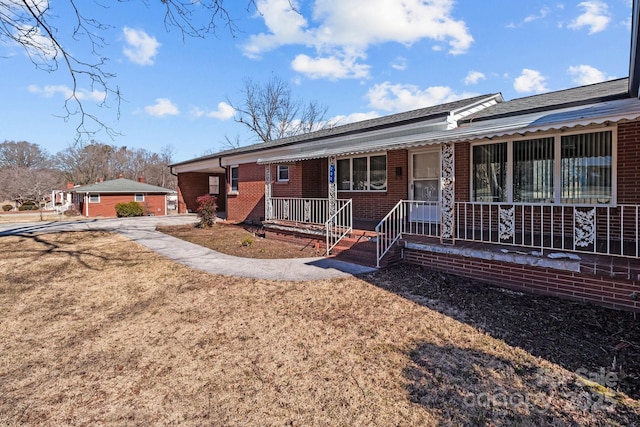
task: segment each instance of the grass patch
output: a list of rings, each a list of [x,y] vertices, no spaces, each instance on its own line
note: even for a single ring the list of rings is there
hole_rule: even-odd
[[[0,238],[0,267],[5,274],[0,284],[0,424],[15,425],[105,424],[116,425],[408,425],[632,425],[640,423],[638,401],[623,393],[612,394],[612,404],[594,405],[601,388],[587,385],[568,369],[496,337],[473,322],[487,313],[450,304],[447,300],[423,296],[421,300],[388,284],[409,288],[416,279],[415,275],[378,276],[374,275],[307,282],[281,282],[217,276],[195,271],[167,260],[122,237],[106,233],[80,232]],[[499,300],[492,311],[510,310]]]

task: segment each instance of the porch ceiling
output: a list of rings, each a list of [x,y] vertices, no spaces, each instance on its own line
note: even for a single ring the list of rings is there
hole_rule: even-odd
[[[480,139],[510,136],[532,132],[564,129],[579,126],[596,125],[640,118],[640,100],[631,98],[584,106],[534,113],[472,123],[463,127],[446,130],[439,130],[417,134],[394,137],[390,135],[384,138],[369,140],[349,140],[337,141],[323,147],[299,147],[293,152],[258,159],[259,164],[283,163],[337,156],[344,156],[397,149],[403,149],[450,142],[472,141]]]

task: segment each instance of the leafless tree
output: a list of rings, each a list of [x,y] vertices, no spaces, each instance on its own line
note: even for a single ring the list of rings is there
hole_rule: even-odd
[[[62,176],[59,171],[47,168],[17,167],[11,167],[0,170],[0,184],[1,192],[0,197],[4,200],[11,200],[15,201],[20,205],[26,202],[34,202],[40,206],[47,196],[51,195],[52,190],[60,188],[62,181]]]
[[[112,137],[119,133],[106,124],[85,102],[80,87],[87,87],[103,96],[97,106],[116,105],[118,114],[122,95],[118,85],[112,83],[115,75],[108,67],[108,58],[101,53],[107,44],[105,33],[113,27],[100,16],[86,15],[87,2],[76,0],[49,1],[45,0],[0,0],[0,43],[20,45],[24,49],[35,66],[50,73],[61,68],[67,72],[71,82],[71,92],[64,102],[65,114],[63,119],[68,120],[73,116],[78,116],[77,132],[79,136],[90,136],[103,129]],[[142,2],[149,7],[164,7],[164,22],[166,29],[177,28],[183,37],[204,37],[222,27],[234,34],[237,30],[234,20],[225,7],[225,0],[200,0],[196,1],[174,0],[163,0],[150,2],[146,0],[121,0],[117,2],[93,2],[93,6],[106,8],[115,7],[127,7],[126,3]],[[248,10],[255,8],[254,0],[245,0]],[[65,27],[70,15],[72,15],[72,26]]]
[[[50,155],[38,145],[24,141],[14,142],[16,141],[4,141],[0,146],[0,169],[15,167],[33,168],[42,168],[50,166]]]
[[[168,169],[173,153],[173,148],[169,146],[163,147],[161,153],[154,153],[144,149],[132,149],[105,144],[95,141],[90,141],[89,143],[77,142],[71,144],[68,148],[57,154],[56,161],[57,168],[62,171],[66,180],[75,184],[81,185],[93,183],[103,180],[116,179],[121,175],[126,178],[135,180],[142,177],[150,184],[172,189],[176,188],[177,182],[169,173]]]
[[[245,79],[242,92],[243,98],[242,104],[234,105],[232,101],[228,100],[229,104],[236,110],[236,121],[245,125],[263,142],[267,142],[286,137],[321,129],[326,126],[325,115],[327,111],[327,107],[314,102],[305,103],[301,100],[295,99],[288,84],[278,77],[273,77],[266,84],[261,84],[249,79]]]

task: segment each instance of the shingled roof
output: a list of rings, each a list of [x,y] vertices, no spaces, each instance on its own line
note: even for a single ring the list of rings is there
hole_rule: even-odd
[[[73,193],[89,193],[112,194],[127,193],[125,194],[140,193],[171,193],[176,192],[173,190],[145,183],[123,178],[119,178],[114,180],[109,180],[93,184],[75,187],[69,191]]]
[[[347,124],[284,138],[265,143],[258,143],[243,147],[227,150],[178,163],[170,165],[177,166],[198,161],[265,150],[265,149],[281,147],[300,143],[318,141],[334,137],[360,134],[365,131],[367,132],[447,117],[451,113],[493,98],[498,98],[502,99],[500,94],[492,93],[409,111]]]
[[[629,98],[629,78],[622,78],[614,80],[578,87],[515,99],[500,103],[471,115],[460,121],[460,124],[520,115],[572,107]]]

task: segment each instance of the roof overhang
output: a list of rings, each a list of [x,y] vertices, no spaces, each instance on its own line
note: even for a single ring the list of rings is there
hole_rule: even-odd
[[[296,150],[272,156],[264,156],[258,159],[259,164],[287,163],[333,156],[345,156],[424,146],[449,142],[460,142],[503,137],[586,126],[613,123],[640,118],[640,100],[632,98],[544,112],[540,112],[473,123],[458,128],[401,136],[386,135],[376,140],[337,140],[322,147],[301,147]]]

